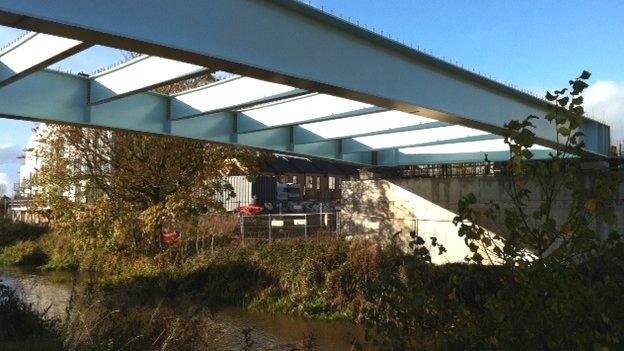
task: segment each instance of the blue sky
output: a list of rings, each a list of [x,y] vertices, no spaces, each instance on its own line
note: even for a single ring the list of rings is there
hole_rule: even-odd
[[[548,90],[563,87],[569,78],[578,75],[584,68],[592,72],[592,86],[586,95],[587,109],[597,117],[614,125],[614,139],[624,139],[624,124],[620,121],[624,115],[624,8],[624,1],[619,0],[554,2],[550,1],[439,0],[433,1],[399,0],[313,0],[312,4],[334,14],[423,49],[434,55],[460,64],[468,68],[541,94]],[[33,125],[26,122],[0,120],[0,183],[11,183],[16,180],[20,161],[14,158],[25,145]],[[60,63],[55,67],[74,72],[90,72],[124,58],[119,51],[102,48],[94,48]],[[18,30],[0,29],[0,45],[21,34]]]

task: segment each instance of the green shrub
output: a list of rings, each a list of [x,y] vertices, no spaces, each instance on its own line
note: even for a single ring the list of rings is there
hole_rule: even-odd
[[[54,321],[46,319],[44,315],[36,311],[31,305],[26,303],[19,299],[15,292],[8,287],[0,283],[0,327],[0,350],[61,350],[61,344],[53,329]]]
[[[219,247],[212,254],[196,257],[181,266],[157,266],[152,263],[151,268],[122,269],[122,274],[104,279],[103,286],[110,292],[120,292],[132,299],[144,300],[148,297],[197,295],[208,305],[234,304],[260,310],[324,319],[351,319],[365,325],[381,348],[389,350],[422,349],[442,350],[449,349],[481,350],[486,349],[541,349],[545,347],[556,350],[585,349],[598,345],[622,345],[617,336],[624,332],[624,308],[612,303],[624,291],[623,256],[620,249],[578,265],[567,273],[526,271],[529,280],[510,283],[503,267],[467,264],[431,265],[418,256],[405,254],[393,246],[384,246],[372,241],[309,240],[305,241],[286,241],[252,247]]]
[[[43,226],[35,225],[17,221],[15,222],[8,218],[0,218],[0,247],[10,245],[18,241],[23,241],[34,240],[38,238],[46,232],[47,228]]]
[[[5,247],[0,254],[0,265],[28,265],[39,266],[48,263],[48,257],[37,242],[31,241],[19,241],[11,246]]]

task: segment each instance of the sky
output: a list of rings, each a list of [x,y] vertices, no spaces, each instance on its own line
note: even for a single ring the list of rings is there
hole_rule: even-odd
[[[406,0],[312,0],[311,4],[333,14],[408,44],[469,69],[542,95],[548,90],[563,88],[569,79],[579,75],[583,69],[592,72],[590,86],[585,95],[585,109],[596,118],[612,125],[612,137],[613,141],[624,140],[624,44],[624,0],[551,1],[440,0],[434,1]],[[16,158],[23,150],[33,127],[32,123],[0,119],[0,183],[10,185],[18,179],[18,171],[21,161]],[[66,71],[91,73],[99,68],[108,66],[123,59],[123,54],[118,50],[95,47],[55,65],[55,67]],[[11,41],[21,33],[19,30],[0,28],[0,45]]]

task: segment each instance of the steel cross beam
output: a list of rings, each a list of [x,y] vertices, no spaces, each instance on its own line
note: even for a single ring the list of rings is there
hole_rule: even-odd
[[[472,141],[491,140],[494,136],[481,131],[472,131],[473,137],[460,126],[444,125],[439,122],[433,122],[407,127],[392,128],[363,133],[359,137],[352,135],[331,139],[316,135],[318,142],[298,142],[294,127],[303,130],[306,125],[274,128],[241,133],[237,124],[242,112],[225,110],[216,112],[209,111],[199,117],[172,119],[172,102],[188,93],[192,94],[205,93],[212,97],[211,89],[219,86],[223,88],[235,80],[197,89],[174,96],[169,96],[153,93],[139,93],[98,104],[89,104],[87,99],[91,82],[90,78],[52,71],[41,71],[0,89],[0,101],[8,102],[0,105],[0,116],[32,120],[52,121],[98,127],[112,128],[249,146],[276,151],[286,151],[311,156],[336,159],[363,165],[374,164],[388,166],[415,163],[433,163],[439,155],[439,161],[452,160],[459,162],[484,161],[484,152],[461,152],[464,148],[459,144],[458,153],[452,157],[446,154],[412,155],[400,151],[406,148],[448,144],[468,143]],[[415,144],[404,143],[399,147],[379,147],[358,143],[358,138],[374,137],[387,134],[400,134],[410,132],[423,132],[426,137],[411,139]],[[366,118],[370,113],[343,118]],[[315,123],[332,123],[338,119]],[[498,151],[492,155],[506,155]],[[315,133],[306,129],[309,134]],[[376,113],[392,113],[388,111]]]
[[[131,60],[119,66],[110,69],[95,75],[91,78],[90,93],[90,104],[98,104],[110,101],[141,92],[151,90],[190,78],[209,73],[209,70],[203,67],[173,60],[152,56],[142,55]]]
[[[30,74],[45,68],[70,56],[86,49],[92,45],[75,40],[41,33],[28,33],[23,36],[0,51],[0,87],[10,84],[25,77]]]
[[[549,109],[549,104],[542,100],[417,51],[296,1],[286,0],[188,0],[182,6],[175,0],[153,0],[147,7],[144,2],[121,0],[95,1],[71,0],[0,0],[0,24],[48,33],[86,42],[90,42],[148,54],[205,67],[217,67],[238,74],[350,99],[385,108],[418,114],[441,121],[483,130],[495,134],[502,134],[506,121],[524,118],[529,115],[544,116]],[[596,155],[607,155],[609,147],[609,126],[587,118],[583,128],[586,152]],[[537,144],[556,148],[555,129],[544,120],[539,120],[536,129]],[[261,130],[258,139],[276,136],[281,129]],[[237,18],[237,26],[231,26],[231,18]],[[126,101],[144,99],[145,95],[138,96]],[[312,150],[314,144],[307,144],[304,149]],[[144,129],[153,128],[147,124]]]

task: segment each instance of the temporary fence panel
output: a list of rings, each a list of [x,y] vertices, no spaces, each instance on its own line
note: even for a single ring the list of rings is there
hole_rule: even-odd
[[[334,234],[338,232],[339,228],[339,213],[329,212],[324,213],[281,214],[273,214],[250,216],[241,216],[240,230],[243,240],[266,240],[270,241],[277,240],[297,238],[309,238],[320,235],[323,233]]]

